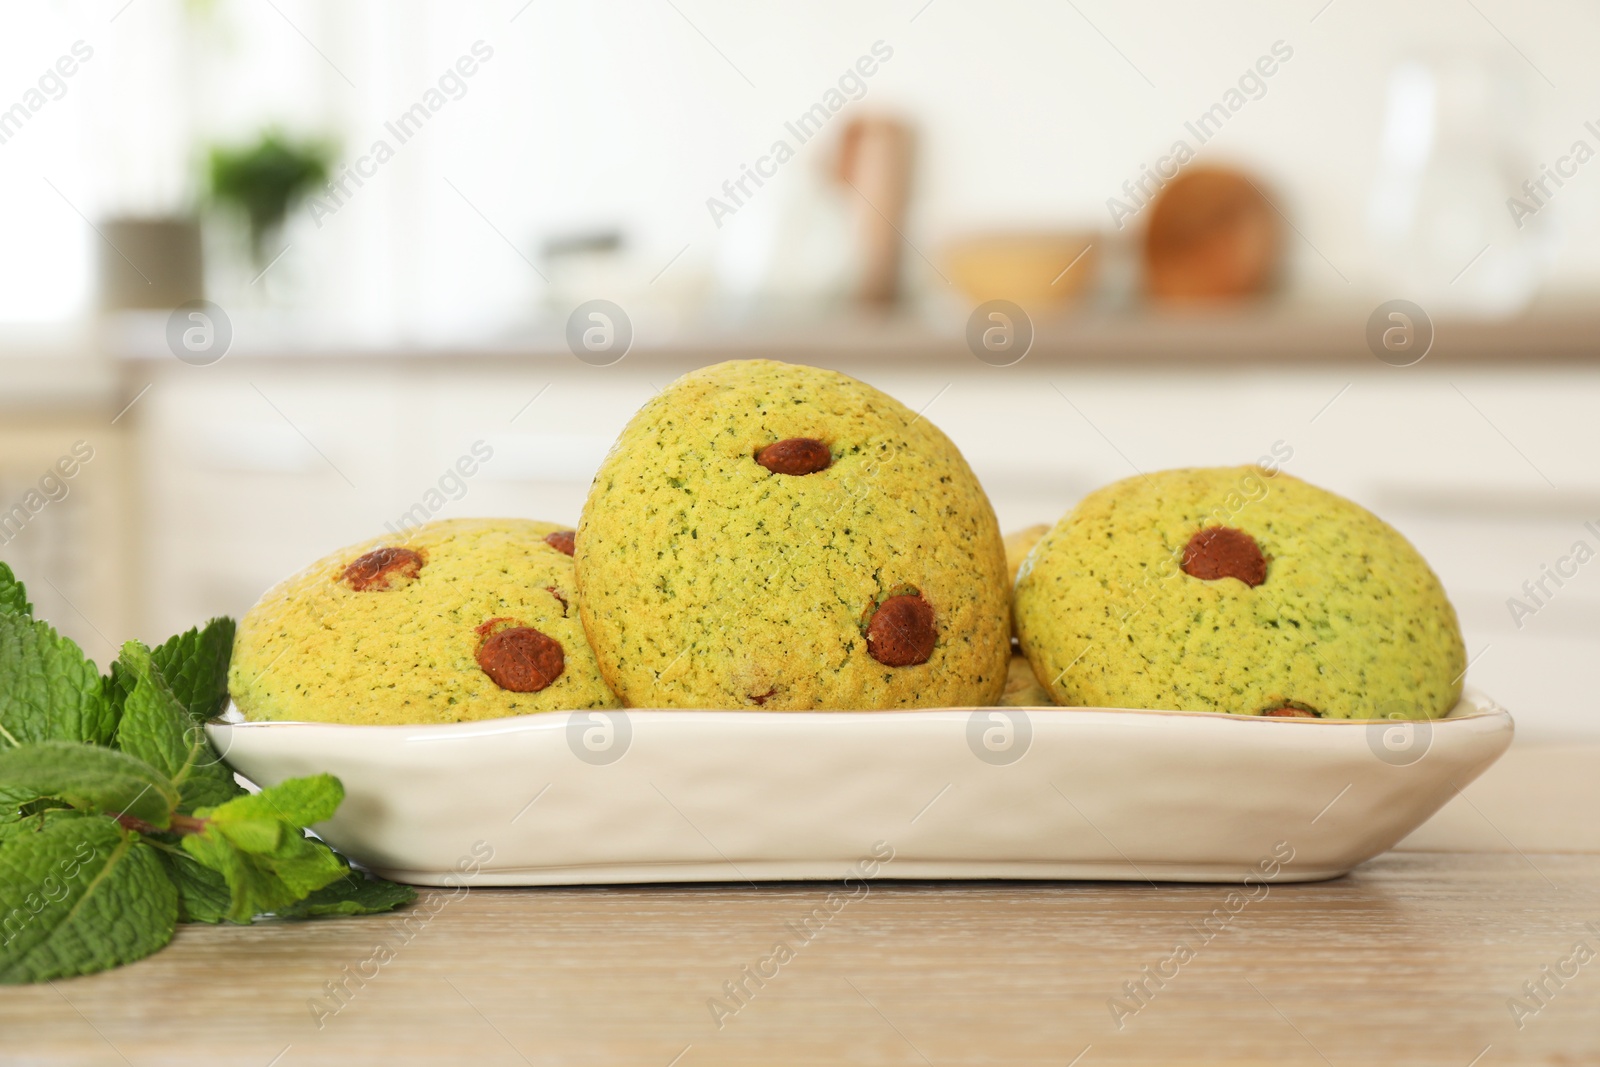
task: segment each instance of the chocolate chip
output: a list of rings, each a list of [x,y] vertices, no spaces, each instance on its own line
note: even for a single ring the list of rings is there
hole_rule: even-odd
[[[388,591],[417,577],[425,561],[420,553],[412,549],[396,547],[383,547],[362,555],[347,566],[341,578],[356,591]]]
[[[791,438],[770,444],[759,450],[755,455],[756,462],[774,473],[789,475],[806,475],[827,469],[831,465],[832,457],[828,446],[822,442],[812,438]]]
[[[481,669],[500,688],[511,692],[528,693],[541,691],[555,681],[564,670],[564,652],[558,641],[530,627],[515,626],[494,632],[479,648],[476,658]]]
[[[1263,717],[1287,717],[1320,718],[1320,713],[1308,708],[1290,705],[1282,705],[1262,712]]]
[[[575,531],[555,531],[543,539],[548,545],[569,556],[573,556],[575,551]]]
[[[893,667],[921,664],[930,658],[938,638],[933,609],[919,594],[903,594],[888,597],[879,605],[868,624],[866,637],[869,654],[880,663]]]
[[[1251,535],[1235,528],[1218,526],[1200,530],[1192,536],[1185,547],[1181,567],[1186,574],[1204,580],[1215,580],[1227,577],[1235,578],[1252,587],[1261,585],[1266,578],[1267,564],[1258,544]]]

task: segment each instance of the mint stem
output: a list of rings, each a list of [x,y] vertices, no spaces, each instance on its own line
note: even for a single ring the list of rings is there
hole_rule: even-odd
[[[151,824],[143,820],[125,813],[118,813],[115,817],[116,821],[126,829],[149,835],[161,832]]]
[[[119,813],[114,817],[124,828],[148,835],[158,834],[164,832],[180,834],[196,834],[202,832],[209,821],[175,812],[170,815],[170,824],[168,829],[164,831],[143,820],[125,813]]]

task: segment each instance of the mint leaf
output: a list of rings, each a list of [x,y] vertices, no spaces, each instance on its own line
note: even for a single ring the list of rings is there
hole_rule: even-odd
[[[261,820],[278,820],[298,827],[307,827],[331,818],[345,796],[342,784],[334,775],[321,774],[312,776],[289,779],[254,794],[239,797],[209,812],[196,812],[221,824],[231,833],[241,832],[245,824]]]
[[[324,916],[378,914],[415,901],[417,893],[413,887],[399,884],[351,870],[347,875],[314,892],[298,903],[277,911],[281,917],[300,918]]]
[[[182,839],[182,848],[201,864],[221,874],[230,889],[230,903],[225,917],[234,922],[248,922],[254,915],[284,909],[346,874],[349,867],[330,848],[303,835],[302,826],[330,818],[344,796],[338,779],[326,774],[284,781],[257,794],[238,797],[216,807],[196,810],[203,829]]]
[[[227,883],[221,874],[202,865],[186,853],[162,848],[158,854],[178,892],[179,911],[178,920],[182,922],[220,923],[227,917],[231,896]]]
[[[108,818],[55,811],[42,818],[37,829],[32,821],[11,827],[0,838],[0,983],[35,982],[101,970],[147,956],[167,944],[175,929],[178,895],[152,848]]]
[[[375,914],[389,911],[416,899],[415,889],[344,867],[339,877],[295,903],[276,908],[275,914],[284,918],[305,918],[325,916]],[[184,853],[163,849],[160,855],[179,892],[180,922],[218,923],[229,918],[231,892],[224,876]],[[328,850],[341,865],[347,863],[338,853]]]
[[[0,824],[0,848],[11,837],[22,834],[38,832],[49,821],[58,817],[82,817],[82,813],[68,811],[56,810],[22,821]],[[0,932],[0,940],[5,935]]]
[[[348,869],[328,847],[288,827],[271,849],[244,849],[214,825],[182,839],[182,847],[200,864],[221,874],[231,895],[224,917],[233,922],[247,923],[257,914],[284,909],[344,875]]]
[[[50,740],[83,741],[102,745],[109,744],[116,722],[96,667],[73,642],[58,635],[47,623],[12,613],[0,612],[0,743],[18,744]]]
[[[32,615],[32,606],[27,600],[25,588],[6,563],[0,561],[0,613],[8,613],[27,617]]]
[[[113,724],[119,724],[127,696],[136,684],[136,680],[125,666],[117,661],[113,661],[109,671],[102,679],[102,692],[111,710],[110,714]]]
[[[122,751],[148,762],[169,777],[180,790],[181,806],[191,808],[220,804],[242,793],[229,768],[223,763],[203,731],[167,683],[148,648],[133,640],[124,646],[114,672],[131,685],[124,700],[115,742]]]
[[[158,828],[167,828],[172,810],[179,801],[179,788],[157,769],[134,756],[106,748],[63,741],[48,741],[0,750],[0,788],[9,796],[25,795],[26,799],[57,798],[81,810],[112,814],[125,813]]]
[[[186,709],[193,721],[203,724],[221,714],[228,702],[227,676],[236,627],[235,620],[225,617],[211,619],[203,629],[194,629],[173,637],[152,651],[153,662]]]

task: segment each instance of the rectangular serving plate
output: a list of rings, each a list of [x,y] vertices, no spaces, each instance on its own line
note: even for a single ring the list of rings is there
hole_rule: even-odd
[[[1203,882],[1308,881],[1337,877],[1399,842],[1495,761],[1510,744],[1515,727],[1506,709],[1470,690],[1446,718],[1417,723],[1244,717],[1213,713],[1061,707],[936,709],[898,712],[766,712],[633,709],[625,712],[560,712],[449,725],[357,726],[292,722],[213,724],[206,728],[229,764],[260,786],[325,771],[343,780],[347,799],[317,833],[353,859],[385,877],[414,884],[503,886],[843,879],[1075,879]]]

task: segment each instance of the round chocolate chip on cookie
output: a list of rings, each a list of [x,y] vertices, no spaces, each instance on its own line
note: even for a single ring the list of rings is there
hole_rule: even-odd
[[[1180,568],[1189,576],[1205,580],[1215,580],[1227,577],[1236,579],[1252,587],[1261,585],[1266,580],[1267,562],[1257,542],[1248,533],[1231,527],[1211,526],[1194,533],[1185,546]]]
[[[559,642],[531,627],[514,625],[490,632],[476,653],[476,659],[483,672],[502,690],[519,693],[531,693],[541,691],[557,680],[564,670],[565,660],[563,648]]]
[[[933,608],[918,594],[899,594],[888,598],[874,611],[866,632],[869,655],[887,666],[899,667],[925,663],[933,653],[938,637]]]
[[[367,552],[350,563],[343,572],[342,579],[353,589],[360,591],[388,591],[417,578],[425,561],[420,552],[410,548],[386,546]]]

